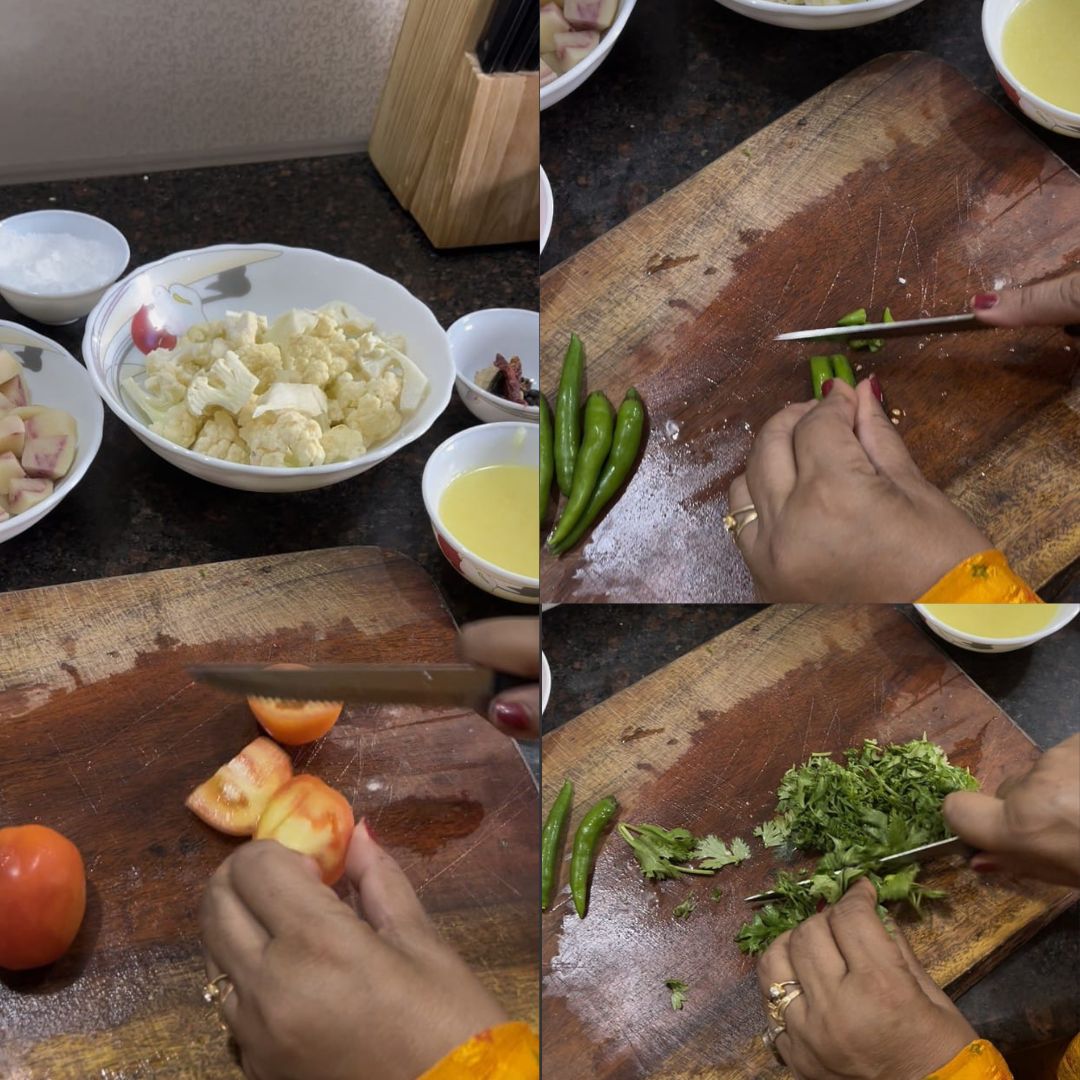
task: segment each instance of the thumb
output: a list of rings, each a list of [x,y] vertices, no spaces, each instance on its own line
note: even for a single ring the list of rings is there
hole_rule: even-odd
[[[429,938],[433,933],[433,929],[415,891],[397,862],[378,845],[364,818],[354,829],[347,855],[346,875],[359,894],[361,914],[378,933],[387,935],[406,948],[417,938]]]
[[[1003,290],[996,293],[979,294],[972,298],[971,304],[976,318],[989,325],[1008,327],[1035,326],[1039,325],[1065,327],[1080,324],[1080,270],[1055,278],[1020,288]]]
[[[944,800],[943,811],[946,822],[955,834],[965,842],[981,851],[990,853],[1007,852],[1011,846],[1011,837],[1005,814],[1005,802],[1001,799],[978,792],[962,791],[949,794]]]

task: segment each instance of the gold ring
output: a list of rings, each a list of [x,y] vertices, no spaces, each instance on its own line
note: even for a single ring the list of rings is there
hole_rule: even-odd
[[[772,1002],[778,1001],[787,995],[787,988],[802,988],[797,980],[786,980],[772,983],[767,992],[767,999]]]
[[[794,984],[790,990],[783,991],[779,997],[771,997],[767,1004],[767,1011],[771,1020],[780,1028],[784,1028],[786,1011],[794,1000],[803,994],[803,990],[798,984]]]
[[[756,510],[754,510],[748,515],[738,524],[734,530],[734,539],[737,541],[744,528],[754,521],[758,520],[758,514]]]
[[[227,974],[221,973],[203,986],[203,998],[206,1003],[220,1008],[234,989],[234,984]]]
[[[779,1051],[776,1044],[777,1038],[787,1029],[783,1026],[767,1028],[762,1034],[761,1039],[763,1044],[771,1053],[776,1061],[781,1064],[786,1064]]]
[[[748,505],[732,510],[722,518],[722,523],[725,529],[730,533],[734,532],[736,536],[744,525],[757,518],[757,512],[753,503]],[[739,517],[745,514],[750,515],[745,522],[740,522]]]

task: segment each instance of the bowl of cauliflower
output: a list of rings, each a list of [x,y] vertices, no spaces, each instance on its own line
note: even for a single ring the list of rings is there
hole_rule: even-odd
[[[358,263],[312,250],[262,244],[217,246],[176,254],[138,269],[109,290],[89,315],[82,348],[92,383],[107,406],[154,452],[194,476],[231,488],[269,492],[301,491],[326,486],[362,473],[424,434],[448,405],[456,376],[446,335],[431,311],[399,284]]]

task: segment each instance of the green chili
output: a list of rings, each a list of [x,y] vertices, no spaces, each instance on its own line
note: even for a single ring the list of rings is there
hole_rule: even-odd
[[[844,327],[863,325],[867,323],[867,313],[865,308],[859,308],[838,319],[837,326]]]
[[[548,546],[553,549],[568,536],[584,512],[595,489],[601,471],[612,447],[614,424],[614,410],[605,395],[599,391],[588,395],[585,407],[584,420],[584,434],[574,471],[572,490],[561,515],[548,539]]]
[[[834,377],[831,356],[815,356],[810,358],[810,373],[813,395],[818,400],[822,400],[822,384]]]
[[[895,321],[890,308],[886,307],[884,310],[882,322],[886,323],[891,323]]]
[[[570,875],[571,893],[578,916],[584,919],[588,906],[589,882],[596,850],[602,833],[618,809],[618,805],[614,797],[609,796],[596,803],[584,816],[574,836]]]
[[[643,432],[645,417],[644,404],[635,388],[630,388],[620,406],[616,417],[611,451],[588,505],[570,534],[554,550],[556,554],[561,554],[574,546],[596,519],[605,505],[613,498],[631,471],[637,458]]]
[[[564,830],[568,818],[573,795],[573,786],[570,781],[566,781],[553,804],[543,827],[541,849],[541,909],[546,910],[550,905],[557,882],[559,866],[559,858]]]
[[[842,380],[852,387],[855,387],[856,383],[855,375],[850,363],[845,355],[841,354],[836,354],[831,357],[833,372],[834,377]]]
[[[580,398],[584,374],[584,346],[576,334],[571,334],[571,340],[565,357],[556,399],[554,422],[554,461],[558,488],[568,497],[572,491],[574,473],[581,440]]]
[[[541,394],[539,406],[539,448],[540,452],[539,481],[540,522],[541,524],[550,501],[552,480],[554,471],[553,424],[551,411],[545,396]]]

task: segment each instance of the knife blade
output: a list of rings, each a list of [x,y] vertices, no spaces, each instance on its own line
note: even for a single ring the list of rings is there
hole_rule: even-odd
[[[781,341],[823,339],[891,337],[896,336],[919,336],[936,332],[980,330],[996,329],[977,320],[973,314],[965,313],[939,317],[878,323],[868,323],[856,326],[839,326],[782,333],[773,340]]]
[[[875,871],[890,871],[912,863],[951,854],[963,854],[969,856],[976,850],[956,836],[910,849],[884,857],[875,864]],[[781,894],[772,890],[746,897],[744,903],[760,903],[772,901],[780,898]],[[812,879],[800,880],[799,885],[806,886],[811,884]],[[843,872],[839,870],[833,871],[834,875]]]
[[[191,665],[188,670],[194,679],[223,690],[240,694],[304,701],[319,700],[442,706],[463,705],[482,711],[495,690],[495,672],[467,664],[396,665],[326,664],[293,669],[270,668],[262,664],[238,664]]]

